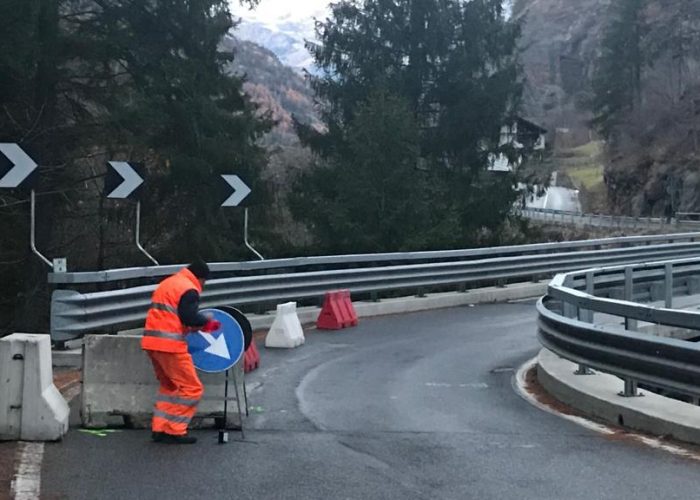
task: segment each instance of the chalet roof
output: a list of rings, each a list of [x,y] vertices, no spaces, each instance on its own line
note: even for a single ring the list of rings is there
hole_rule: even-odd
[[[521,117],[517,117],[517,122],[519,127],[523,127],[529,130],[536,132],[540,134],[547,134],[548,130],[538,125],[531,121]]]

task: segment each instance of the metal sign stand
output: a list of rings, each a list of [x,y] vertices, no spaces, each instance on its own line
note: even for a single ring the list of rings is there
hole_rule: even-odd
[[[139,171],[142,167],[140,164],[132,164],[128,162],[120,161],[109,161],[110,169],[108,169],[107,176],[105,180],[105,194],[107,198],[122,200],[136,198],[135,244],[140,252],[148,258],[153,263],[157,266],[161,265],[142,245],[140,239],[141,213],[141,201],[135,197],[135,192],[144,182],[142,175]]]
[[[238,175],[221,175],[224,179],[233,189],[233,193],[226,199],[222,205],[222,207],[238,207],[251,193],[250,187],[246,185]],[[244,211],[244,245],[257,256],[261,260],[265,260],[263,256],[251,245],[248,239],[248,208],[246,207]]]
[[[32,188],[30,196],[31,205],[30,216],[31,217],[30,224],[30,244],[32,252],[36,255],[46,264],[54,271],[54,265],[51,261],[38,251],[36,247],[36,201],[35,190]]]
[[[219,444],[225,444],[229,442],[229,436],[227,424],[228,410],[228,403],[229,399],[228,395],[229,383],[229,376],[230,368],[225,373],[224,407],[222,424],[218,432],[218,440]],[[238,384],[236,373],[234,371],[233,378],[234,387],[236,394],[236,398],[240,425],[241,439],[244,440],[245,436],[243,426],[243,418],[239,395]]]
[[[136,218],[135,237],[135,241],[138,249],[147,257],[157,266],[161,265],[154,257],[150,255],[142,245],[140,241],[140,233],[141,211],[141,202],[137,200],[136,209]]]
[[[247,248],[251,250],[261,261],[266,259],[254,248],[253,248],[248,239],[248,226],[249,228],[248,208],[246,207],[244,211],[244,242]]]

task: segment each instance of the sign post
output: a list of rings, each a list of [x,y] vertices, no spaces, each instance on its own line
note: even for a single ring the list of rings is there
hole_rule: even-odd
[[[221,175],[224,179],[234,190],[232,194],[226,199],[222,205],[222,207],[237,207],[250,195],[251,191],[250,187],[245,184],[238,175]],[[248,242],[248,208],[245,206],[244,217],[244,245],[250,250],[261,260],[265,260],[263,256]]]
[[[137,165],[133,165],[127,162],[117,161],[108,162],[111,168],[108,172],[105,182],[105,189],[106,197],[112,199],[134,199],[137,189],[142,185],[144,181],[140,172],[141,168]],[[140,252],[156,265],[160,264],[143,246],[140,241],[141,204],[140,200],[136,199],[136,214],[135,243]]]
[[[11,168],[0,177],[0,188],[9,189],[18,188],[38,167],[35,161],[16,143],[0,143],[0,152],[11,162]],[[36,246],[36,199],[35,190],[31,188],[30,197],[30,247],[33,253],[39,257],[42,261],[54,270],[56,266],[56,261],[52,262],[39,251]],[[65,268],[65,259],[59,259],[60,268]]]
[[[245,338],[242,326],[231,314],[217,309],[202,310],[202,314],[209,315],[221,323],[220,329],[212,333],[201,332],[193,333],[187,336],[188,350],[191,355],[196,368],[206,373],[218,373],[225,372],[224,409],[223,422],[219,430],[219,443],[224,444],[228,442],[227,420],[228,402],[229,371],[241,358],[245,349]],[[244,440],[243,417],[236,374],[234,370],[233,379],[241,427],[241,435]]]

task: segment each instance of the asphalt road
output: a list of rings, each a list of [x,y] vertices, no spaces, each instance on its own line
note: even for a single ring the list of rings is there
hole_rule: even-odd
[[[0,500],[2,500],[10,497],[11,491],[11,483],[15,473],[15,466],[16,443],[12,442],[0,442]]]
[[[362,321],[358,328],[335,332],[309,332],[305,346],[291,351],[263,351],[262,368],[250,375],[249,381],[263,384],[250,396],[251,416],[247,422],[246,441],[217,445],[215,431],[199,431],[200,442],[190,447],[171,447],[150,443],[147,431],[125,431],[103,437],[72,431],[62,443],[46,446],[42,483],[43,498],[58,499],[347,499],[663,499],[696,498],[699,463],[625,441],[614,441],[533,407],[512,388],[513,370],[537,353],[534,305],[523,303],[446,310]]]
[[[578,192],[575,190],[561,187],[553,186],[548,188],[546,193],[542,196],[528,201],[527,208],[534,208],[556,210],[581,213],[582,209]]]

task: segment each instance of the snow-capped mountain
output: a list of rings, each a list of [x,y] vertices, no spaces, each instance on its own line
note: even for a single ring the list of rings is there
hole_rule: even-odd
[[[303,30],[304,26],[297,25],[294,27],[286,25],[284,29],[277,25],[272,25],[249,21],[242,21],[235,31],[235,36],[243,40],[251,41],[268,49],[275,53],[284,64],[300,71],[304,69],[312,70],[313,62],[310,54],[305,46],[305,39],[314,38],[308,36]]]
[[[283,63],[299,71],[305,69],[314,73],[313,59],[305,47],[305,40],[315,41],[314,19],[324,20],[327,16],[329,0],[261,0],[260,4],[253,10],[243,9],[237,1],[232,1],[231,8],[235,17],[242,21],[233,34],[238,38],[256,43],[270,50],[277,55]],[[504,0],[504,6],[509,16],[513,0]]]
[[[235,36],[241,39],[251,41],[269,49],[278,56],[283,63],[299,71],[306,69],[313,72],[313,60],[305,46],[305,40],[315,40],[314,25],[314,18],[323,19],[326,15],[327,0],[309,0],[292,2],[277,0],[263,0],[256,10],[252,11],[234,9],[234,15],[239,17],[241,21],[235,32]]]

